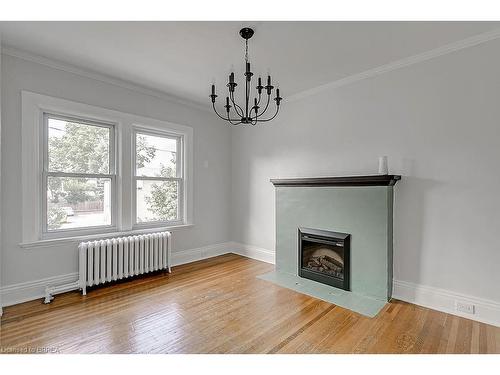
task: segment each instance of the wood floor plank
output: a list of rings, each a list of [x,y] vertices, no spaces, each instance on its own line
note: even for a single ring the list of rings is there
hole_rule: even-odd
[[[479,354],[479,347],[480,349],[479,339],[480,325],[477,321],[472,323],[471,343],[471,351],[469,351],[473,354]]]
[[[500,328],[397,301],[387,304],[375,318],[368,318],[351,311],[256,278],[273,269],[272,265],[231,254],[175,267],[172,274],[160,272],[129,280],[91,289],[86,297],[74,292],[58,295],[51,304],[45,305],[39,300],[4,308],[0,326],[0,352],[115,353],[446,353],[500,353]]]
[[[281,345],[275,352],[280,353],[332,353],[335,349],[335,338],[342,329],[358,320],[358,317],[347,310],[341,308],[337,308],[328,311],[320,317],[314,325],[311,324],[303,330],[302,335],[295,335],[293,339],[289,339]],[[333,338],[333,342],[329,340]]]
[[[318,300],[314,300],[299,310],[288,316],[284,319],[280,319],[277,321],[268,320],[268,328],[260,332],[256,331],[254,337],[251,341],[237,347],[231,352],[236,353],[267,353],[274,349],[278,345],[287,340],[296,333],[296,331],[316,320],[318,316],[324,313],[325,311],[334,307],[326,302]]]
[[[460,319],[459,324],[457,338],[455,345],[454,353],[464,354],[471,352],[472,328],[472,321],[467,319]]]
[[[498,330],[493,327],[489,326],[486,328],[487,336],[487,353],[491,354],[498,353],[500,352],[500,341],[497,346],[497,344]]]
[[[488,345],[487,344],[487,325],[483,324],[480,324],[479,333],[479,353],[487,353],[487,349]]]
[[[427,324],[428,326],[427,330],[423,330],[422,334],[424,342],[422,347],[420,351],[421,354],[428,354],[437,353],[445,327],[446,318],[446,314],[443,314],[437,311],[431,310],[429,312]]]
[[[458,334],[458,330],[460,321],[460,318],[453,316],[452,319],[451,328],[446,348],[446,353],[454,353],[455,348]]]
[[[438,354],[442,354],[446,353],[446,351],[448,344],[449,337],[450,337],[453,318],[451,315],[445,314],[445,323],[442,332],[437,352]]]
[[[332,310],[336,306],[329,306],[324,310],[295,331],[284,340],[267,352],[269,354],[273,354],[278,352],[282,348],[295,339],[310,327],[314,325],[315,323]]]

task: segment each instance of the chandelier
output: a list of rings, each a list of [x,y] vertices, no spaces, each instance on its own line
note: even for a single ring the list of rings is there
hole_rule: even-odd
[[[237,84],[234,79],[234,72],[230,72],[228,86],[228,96],[226,96],[226,116],[220,115],[216,108],[215,102],[217,98],[215,84],[212,84],[210,97],[214,111],[220,118],[228,122],[232,125],[246,124],[255,125],[260,122],[266,122],[270,121],[276,117],[279,111],[281,99],[278,87],[275,91],[275,96],[273,99],[276,104],[275,112],[271,117],[262,118],[268,109],[271,101],[271,94],[274,88],[271,83],[271,75],[267,76],[267,85],[263,87],[261,77],[258,78],[258,82],[256,87],[258,95],[254,96],[253,107],[250,102],[251,92],[251,81],[253,74],[250,69],[250,63],[248,57],[248,40],[254,35],[254,30],[250,28],[242,28],[239,33],[245,41],[245,100],[243,107],[239,105],[235,102],[234,95]],[[263,100],[266,102],[261,104],[262,91],[265,90],[268,98]]]

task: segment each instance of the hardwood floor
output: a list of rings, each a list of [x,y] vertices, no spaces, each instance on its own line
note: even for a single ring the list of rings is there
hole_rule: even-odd
[[[272,265],[230,254],[173,268],[173,274],[157,274],[92,290],[85,297],[75,292],[57,296],[51,305],[43,305],[40,300],[4,308],[0,331],[0,352],[38,352],[43,351],[69,353],[362,353],[500,353],[500,328],[495,327],[398,301],[387,304],[377,317],[371,319],[334,305],[303,295],[256,278],[256,276],[272,270]]]

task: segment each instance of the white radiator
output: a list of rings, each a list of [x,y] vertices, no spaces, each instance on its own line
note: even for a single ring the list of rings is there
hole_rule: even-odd
[[[110,238],[80,243],[78,247],[79,257],[79,280],[74,283],[67,284],[56,287],[46,287],[45,303],[49,303],[53,299],[53,295],[75,289],[81,289],[83,294],[86,295],[86,288],[96,285],[159,270],[166,270],[171,271],[171,232],[159,232],[155,233],[115,238]]]

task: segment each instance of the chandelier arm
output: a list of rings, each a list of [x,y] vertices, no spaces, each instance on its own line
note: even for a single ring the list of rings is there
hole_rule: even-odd
[[[238,119],[231,119],[234,121],[239,121],[239,120],[241,117],[238,112],[235,108],[234,106],[233,109],[234,113],[235,112],[237,118],[238,116]]]
[[[231,120],[229,116],[229,113],[228,116],[226,120],[232,125],[237,125],[241,124],[241,121],[239,120]],[[231,121],[235,121],[234,123]]]
[[[279,107],[278,105],[275,113],[271,118],[261,120],[259,119],[256,121],[261,122],[265,122],[273,120],[277,115],[279,111]]]
[[[269,96],[268,99],[265,109],[259,114],[256,109],[255,106],[252,107],[249,112],[249,116],[251,119],[254,118],[252,115],[252,111],[256,112],[255,113],[255,122],[254,124],[252,119],[252,125],[255,125],[257,121],[258,118],[263,115],[264,112],[266,111],[269,104]],[[257,102],[257,106],[258,106],[260,99],[260,94],[259,97],[259,101]]]
[[[259,93],[257,105],[259,105],[261,100],[261,93]]]
[[[255,118],[259,117],[257,115],[257,111],[254,105],[250,110],[249,112],[249,116],[252,120],[254,117],[252,115],[252,111],[256,112],[255,113]]]
[[[229,112],[228,114],[227,121],[232,125],[237,125],[241,124],[241,120],[231,120],[229,116]],[[236,122],[231,122],[234,121]]]
[[[250,110],[249,113],[249,117],[251,121],[250,120],[250,125],[254,125],[256,124],[257,114],[257,110],[254,105]],[[255,113],[255,116],[252,116],[252,111],[256,112]]]
[[[241,123],[241,120],[237,119],[231,119],[230,116],[230,111],[226,111],[227,115],[227,118],[222,118],[224,117],[220,116],[221,115],[218,116],[227,121],[232,125],[237,125]],[[238,115],[237,111],[236,111],[233,106],[233,111],[234,109],[238,117]],[[215,106],[214,109],[215,111]]]
[[[220,115],[217,110],[215,106],[215,103],[213,103],[213,108],[215,112],[218,116],[219,117],[224,120],[227,121],[240,121],[236,119],[229,120],[229,118],[226,118]]]
[[[262,116],[267,110],[270,102],[270,95],[268,95],[268,97],[266,105],[264,109],[257,117],[258,118]]]
[[[241,118],[242,116],[239,112],[237,108],[237,104],[232,101],[233,103],[232,109],[234,112],[237,118]],[[235,120],[233,121],[238,121],[236,120]]]
[[[253,121],[252,119],[252,125],[254,125],[255,126],[258,122],[258,116],[259,118],[257,110],[255,108],[255,117]]]
[[[236,103],[235,104],[234,96],[234,92],[230,92],[230,98],[233,105],[235,109],[235,111],[239,117],[243,117],[244,113],[242,108]],[[241,113],[237,110],[238,108],[241,112]]]
[[[233,105],[234,109],[238,116],[243,117],[243,111],[241,107],[235,102],[234,98],[234,94],[230,93],[230,99]]]

